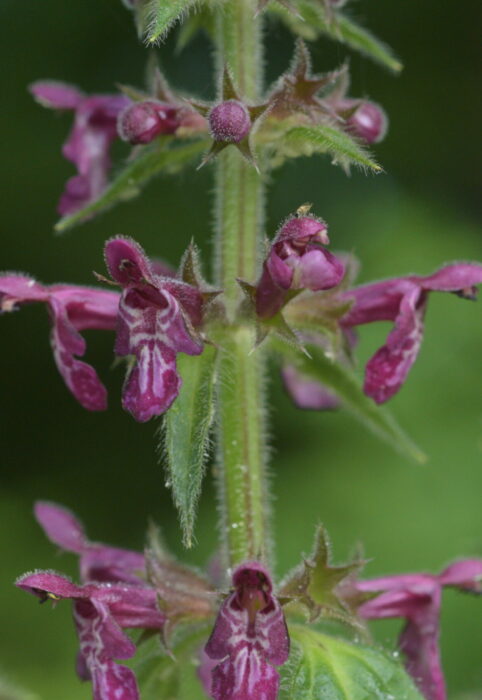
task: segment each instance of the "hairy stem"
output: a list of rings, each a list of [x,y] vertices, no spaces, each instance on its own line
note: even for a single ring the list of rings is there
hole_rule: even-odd
[[[263,357],[261,351],[251,352],[255,341],[253,329],[235,324],[235,315],[242,296],[237,277],[253,283],[258,273],[259,248],[262,226],[263,187],[259,176],[233,146],[223,151],[217,161],[216,201],[217,229],[217,280],[223,289],[228,318],[232,324],[229,338],[224,341],[220,359],[218,405],[219,417],[218,464],[223,516],[222,526],[230,565],[234,566],[244,560],[266,556],[267,542],[267,508],[265,473],[265,454]],[[219,8],[217,22],[218,64],[219,73],[227,63],[242,98],[254,103],[258,96],[262,68],[260,20],[254,20],[255,4],[253,0],[228,0]]]

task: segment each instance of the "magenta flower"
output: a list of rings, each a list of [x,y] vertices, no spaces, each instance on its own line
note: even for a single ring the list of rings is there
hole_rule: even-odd
[[[73,600],[74,614],[80,645],[77,667],[78,675],[85,680],[93,680],[93,700],[139,700],[136,678],[131,670],[115,663],[114,659],[129,659],[135,654],[136,647],[122,630],[129,629],[158,631],[166,645],[170,633],[175,625],[183,621],[197,622],[212,618],[214,597],[211,585],[197,572],[182,565],[164,550],[159,549],[156,533],[151,532],[145,554],[93,543],[88,540],[82,526],[73,513],[53,503],[39,501],[35,505],[35,515],[50,540],[65,550],[79,554],[81,586],[76,585],[63,576],[52,571],[42,571],[26,574],[18,579],[17,586],[39,597],[42,602],[50,599],[55,603],[63,599]]]
[[[111,164],[109,153],[111,144],[117,137],[117,119],[119,114],[130,102],[129,98],[121,95],[102,95],[86,96],[73,86],[56,81],[40,81],[30,85],[30,91],[39,103],[49,108],[59,110],[73,110],[75,114],[74,125],[63,147],[63,155],[77,166],[78,174],[68,180],[58,205],[59,215],[68,215],[82,208],[100,196],[107,183],[107,177]]]
[[[273,594],[270,576],[264,566],[257,562],[248,562],[239,566],[233,573],[234,590],[223,602],[210,637],[204,650],[207,656],[200,674],[212,698],[218,700],[276,700],[279,686],[279,675],[275,667],[285,663],[289,654],[289,637],[281,606]],[[209,668],[214,665],[210,660],[218,662],[211,671],[211,686],[208,674]]]
[[[142,583],[145,575],[145,557],[138,552],[115,548],[89,542],[82,525],[72,512],[56,504],[42,501],[38,501],[35,505],[35,516],[48,538],[63,549],[79,555],[80,578],[83,583],[94,582],[105,583],[109,582],[137,584]]]
[[[181,384],[181,379],[176,370],[176,353],[182,352],[192,355],[200,354],[204,346],[196,330],[202,322],[203,300],[199,289],[173,278],[156,275],[142,248],[131,239],[115,238],[107,242],[105,249],[106,262],[113,279],[122,286],[115,351],[120,356],[135,356],[136,362],[127,374],[122,399],[123,406],[139,421],[143,422],[167,410],[178,394]]]
[[[77,359],[85,354],[86,344],[79,331],[90,329],[99,329],[114,330],[116,326],[119,300],[119,293],[86,287],[62,285],[44,286],[29,277],[13,273],[6,273],[0,277],[0,312],[13,311],[18,305],[34,302],[42,302],[47,305],[52,320],[51,343],[56,364],[67,386],[78,401],[89,410],[104,410],[106,406],[106,390],[91,366]]]
[[[439,649],[439,625],[442,591],[444,586],[455,587],[463,591],[482,593],[482,559],[469,559],[456,562],[445,569],[440,575],[418,574],[402,575],[355,582],[356,592],[364,594],[380,594],[361,605],[358,611],[364,619],[377,619],[401,617],[407,621],[399,638],[399,646],[406,659],[406,667],[427,700],[447,700]]]
[[[386,342],[367,363],[365,374],[364,392],[379,404],[388,400],[400,389],[417,357],[423,337],[423,323],[429,292],[436,291],[453,292],[464,298],[474,299],[476,292],[475,285],[482,283],[482,265],[475,263],[455,263],[444,267],[432,275],[426,277],[412,276],[379,282],[358,287],[343,293],[342,299],[354,301],[353,305],[346,315],[341,318],[341,325],[346,329],[375,321],[395,321],[395,325]]]
[[[278,312],[289,299],[289,291],[294,290],[326,290],[336,286],[341,282],[344,274],[344,267],[342,262],[322,246],[329,244],[326,223],[312,216],[295,216],[288,219],[278,232],[273,242],[268,256],[263,265],[263,271],[256,289],[256,312],[262,318],[269,318]]]
[[[73,513],[56,504],[40,501],[35,504],[35,516],[50,540],[64,549],[80,555],[80,578],[84,585],[77,586],[61,575],[47,571],[24,575],[18,579],[16,586],[36,595],[43,601],[69,599],[74,602],[74,619],[79,638],[80,648],[77,663],[77,672],[82,680],[93,680],[93,700],[138,700],[139,696],[135,676],[131,670],[115,663],[113,659],[129,659],[135,654],[136,647],[123,631],[127,628],[162,630],[166,621],[166,615],[157,609],[157,590],[147,583],[145,557],[140,553],[88,542],[82,526]]]
[[[135,675],[129,668],[115,663],[113,659],[129,659],[135,654],[136,646],[122,630],[130,628],[161,630],[166,618],[156,607],[157,591],[143,584],[137,585],[108,583],[102,584],[93,583],[77,586],[61,575],[46,571],[23,575],[16,583],[18,587],[39,597],[41,601],[71,599],[74,604],[74,619],[79,637],[80,649],[77,664],[78,675],[84,680],[93,680],[93,700],[138,700],[139,696]]]
[[[32,302],[43,302],[47,304],[52,318],[51,342],[57,366],[71,392],[84,407],[90,410],[104,410],[106,406],[106,390],[92,367],[76,358],[85,354],[85,342],[78,331],[94,328],[98,329],[117,330],[115,350],[119,356],[134,356],[135,362],[128,372],[123,391],[123,405],[138,421],[144,421],[167,410],[179,392],[181,380],[176,371],[176,353],[181,352],[193,355],[202,353],[203,344],[196,330],[202,322],[203,295],[200,290],[173,277],[171,270],[161,263],[149,261],[140,247],[132,239],[111,239],[106,246],[107,265],[113,277],[123,288],[122,294],[93,288],[63,285],[44,286],[27,276],[10,273],[0,276],[0,311],[12,311],[17,305]]]

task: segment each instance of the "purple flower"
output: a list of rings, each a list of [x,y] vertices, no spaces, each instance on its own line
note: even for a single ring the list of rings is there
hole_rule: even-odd
[[[75,114],[74,125],[63,147],[63,155],[77,166],[78,174],[68,180],[57,209],[61,215],[68,215],[82,208],[101,194],[107,183],[107,175],[111,165],[109,154],[111,144],[117,137],[117,120],[119,113],[131,102],[127,97],[120,95],[96,95],[88,97],[74,87],[60,82],[50,81],[40,81],[30,85],[30,91],[38,102],[49,108],[59,110],[73,110]]]
[[[176,353],[181,352],[196,356],[202,352],[203,344],[195,329],[201,325],[203,305],[202,295],[198,288],[175,279],[156,275],[142,248],[131,239],[115,238],[107,242],[105,250],[106,263],[113,279],[122,286],[115,350],[119,356],[135,356],[135,363],[128,373],[123,390],[122,404],[125,409],[132,413],[137,420],[143,422],[167,410],[178,394],[181,384],[181,379],[176,370]]]
[[[348,329],[359,325],[376,321],[395,321],[395,325],[386,342],[367,363],[365,376],[364,391],[378,403],[383,403],[396,394],[404,382],[418,354],[423,336],[423,321],[429,292],[434,291],[452,292],[464,298],[475,299],[475,285],[482,283],[482,265],[475,263],[455,263],[444,267],[432,275],[426,277],[412,276],[379,282],[358,287],[343,293],[341,297],[346,300],[353,300],[353,304],[347,314],[342,317],[341,324],[343,328]]]
[[[267,570],[259,562],[246,562],[238,567],[233,574],[234,591],[223,602],[210,637],[205,648],[207,658],[200,674],[206,684],[209,694],[216,700],[276,700],[279,684],[279,675],[275,667],[285,663],[289,654],[289,637],[281,606],[272,592],[272,583]],[[211,685],[209,686],[208,670],[212,665],[210,659],[218,662],[211,671]]]
[[[154,100],[147,100],[129,105],[119,114],[117,127],[120,138],[132,144],[147,144],[161,134],[174,134],[181,123],[178,114],[179,110],[173,105]]]
[[[72,512],[56,504],[42,501],[38,501],[35,505],[35,516],[48,538],[64,550],[76,553],[80,558],[80,577],[82,582],[121,582],[135,584],[141,584],[145,569],[145,558],[141,553],[89,542],[82,525]]]
[[[129,668],[115,663],[113,659],[129,659],[135,654],[136,647],[123,631],[127,628],[161,630],[166,618],[156,607],[157,591],[144,585],[136,585],[108,583],[102,584],[93,583],[77,586],[61,575],[46,571],[21,576],[16,583],[18,587],[39,597],[42,602],[49,599],[55,602],[68,598],[74,602],[74,617],[80,645],[77,667],[78,675],[85,680],[93,680],[93,700],[138,700],[139,694],[134,673]]]
[[[67,386],[78,401],[89,410],[104,410],[106,406],[106,390],[91,366],[76,358],[85,354],[86,344],[79,331],[90,329],[99,329],[114,330],[116,326],[119,300],[119,293],[86,287],[62,285],[44,286],[27,276],[11,273],[6,273],[0,277],[0,311],[11,311],[21,304],[35,302],[42,302],[47,304],[52,321],[51,341],[55,362]]]
[[[312,216],[295,216],[288,219],[278,232],[273,242],[268,256],[263,266],[263,271],[256,289],[256,311],[261,318],[269,318],[276,314],[290,298],[288,292],[292,290],[326,290],[336,286],[341,282],[344,274],[344,267],[341,261],[323,247],[329,243],[326,223]]]
[[[356,592],[363,594],[379,594],[360,605],[358,612],[364,619],[377,619],[401,617],[407,621],[399,638],[399,645],[406,658],[406,667],[427,700],[446,700],[446,694],[439,649],[439,621],[443,586],[455,587],[463,591],[482,593],[482,559],[469,559],[456,562],[445,569],[440,575],[418,574],[401,575],[354,582]]]

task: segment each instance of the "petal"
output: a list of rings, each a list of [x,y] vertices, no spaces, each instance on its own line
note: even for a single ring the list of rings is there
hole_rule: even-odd
[[[99,545],[89,544],[82,555],[80,564],[81,572],[81,577],[84,582],[91,581],[111,583],[122,582],[137,584],[142,581],[145,569],[145,563],[144,556],[137,552]]]
[[[85,342],[69,320],[66,309],[58,299],[51,297],[50,304],[54,317],[54,321],[51,336],[51,343],[55,361],[60,372],[68,388],[83,407],[91,411],[105,410],[107,405],[107,391],[99,379],[93,367],[76,359],[74,355],[83,355],[85,351]]]
[[[235,597],[234,592],[222,604],[217,617],[210,637],[205,647],[205,651],[209,658],[214,659],[221,659],[227,656],[231,650],[231,640],[240,629],[242,633],[243,624],[243,620],[239,621],[238,616],[234,617],[229,614],[230,603]]]
[[[181,384],[181,380],[176,371],[175,353],[160,342],[153,340],[147,340],[138,344],[135,351],[137,361],[136,365],[127,375],[122,394],[122,404],[125,410],[129,411],[138,422],[144,422],[157,415],[164,413],[170,406],[178,394]]]
[[[39,501],[35,503],[34,512],[37,520],[50,540],[65,550],[77,553],[81,553],[87,544],[87,539],[83,528],[72,512],[56,504],[43,501]]]
[[[387,591],[364,603],[359,607],[358,612],[361,617],[365,619],[382,619],[402,617],[403,618],[409,618],[415,616],[421,605],[429,603],[431,599],[431,595],[426,593],[418,593],[404,588],[399,590]]]
[[[77,655],[76,662],[76,671],[78,676],[81,680],[88,681],[92,680],[92,678],[89,669],[88,669],[84,655],[79,651]]]
[[[176,299],[185,315],[193,326],[197,327],[201,325],[203,318],[203,297],[199,288],[190,284],[185,283],[178,280],[170,279],[163,279],[158,282],[158,288],[164,292],[168,292]]]
[[[270,277],[272,282],[277,287],[279,287],[284,290],[287,290],[291,288],[293,277],[293,265],[290,265],[290,260],[284,260],[279,257],[274,246],[273,247],[265,263],[265,273],[261,279],[258,286],[262,291],[263,283],[263,278],[267,272]]]
[[[117,664],[112,661],[107,661],[95,670],[93,676],[93,700],[139,700],[139,692],[135,675],[130,668]]]
[[[398,392],[405,380],[418,354],[423,336],[423,319],[425,304],[419,304],[421,290],[414,288],[404,296],[400,305],[400,311],[396,319],[395,326],[389,335],[385,345],[376,352],[366,365],[364,391],[379,404],[385,402]]]
[[[212,698],[212,671],[217,665],[217,661],[210,658],[203,648],[199,653],[200,660],[200,664],[198,668],[198,676],[202,684],[205,694]]]
[[[423,289],[429,290],[453,292],[466,289],[482,283],[482,265],[477,263],[455,263],[442,268],[432,275],[427,277],[414,277],[413,279],[419,282]]]
[[[128,285],[152,279],[152,271],[150,262],[141,246],[132,239],[117,237],[106,242],[104,253],[107,267],[113,279],[122,285]]]
[[[98,599],[98,595],[103,593],[102,589],[96,589],[92,586],[92,594],[88,600],[76,601],[74,609],[74,617],[78,629],[81,651],[86,659],[88,667],[93,676],[94,669],[89,661],[89,654],[96,658],[103,656],[111,658],[129,659],[135,654],[136,648],[134,644],[122,630],[117,621],[111,612],[110,605]]]
[[[95,700],[137,700],[138,696],[137,685],[132,671],[113,662],[113,658],[130,658],[134,655],[136,648],[129,638],[125,635],[110,613],[109,608],[98,600],[93,599],[77,602],[74,607],[74,618],[79,636],[81,663],[77,662],[77,667],[81,672],[83,678],[89,675],[92,679]]]
[[[144,583],[134,585],[108,584],[104,586],[99,586],[96,591],[96,598],[106,603],[118,624],[123,628],[162,629],[166,620],[166,614],[157,609],[158,591]]]
[[[349,327],[384,320],[395,320],[398,314],[402,298],[411,291],[419,288],[419,285],[409,279],[400,278],[391,280],[387,280],[357,287],[341,294],[341,301],[352,301],[353,304],[347,314],[343,317],[342,322],[344,326]]]
[[[60,216],[67,216],[77,211],[87,205],[92,198],[91,186],[89,179],[86,175],[77,175],[68,179],[57,206],[57,211]]]
[[[336,395],[330,392],[322,383],[315,380],[302,374],[293,365],[287,365],[282,368],[282,377],[285,388],[294,402],[299,408],[311,410],[332,410],[338,408],[340,403]]]
[[[275,239],[276,242],[283,241],[289,241],[295,244],[313,242],[317,242],[325,245],[329,243],[326,224],[323,220],[310,216],[292,216],[283,225],[279,231]]]
[[[326,290],[338,285],[342,281],[344,274],[344,265],[339,259],[327,250],[319,249],[311,249],[299,258],[295,274],[297,281],[294,288],[304,288],[314,290],[312,291]]]
[[[70,599],[86,597],[86,591],[73,583],[65,577],[50,571],[39,571],[34,573],[25,574],[17,580],[15,585],[20,588],[45,600],[50,597],[52,600],[61,599]]]
[[[399,648],[405,656],[405,667],[427,700],[446,700],[446,693],[439,648],[439,627],[438,612],[435,608],[431,609],[427,606],[425,613],[416,620],[409,620],[399,638]]]
[[[118,310],[121,295],[117,292],[94,288],[60,285],[55,285],[50,288],[50,292],[67,310],[69,319],[76,330],[94,329],[115,330],[117,326]]]
[[[4,273],[0,278],[0,311],[12,311],[17,304],[28,302],[43,301],[48,301],[48,289],[29,276],[11,273]]]
[[[439,581],[442,585],[451,586],[455,586],[463,590],[479,593],[482,593],[482,559],[467,559],[455,562],[446,568],[439,576]]]
[[[279,686],[279,675],[275,668],[266,662],[256,648],[249,650],[243,647],[235,656],[227,659],[214,668],[212,672],[212,697],[216,700],[277,700]]]
[[[58,109],[72,110],[76,109],[84,97],[83,93],[79,91],[76,87],[62,82],[54,81],[37,81],[29,86],[29,90],[37,101],[44,106],[49,108]]]
[[[101,582],[125,582],[138,584],[145,568],[144,556],[137,552],[90,543],[81,524],[72,512],[56,504],[42,501],[37,501],[34,511],[36,518],[50,540],[64,549],[81,555],[80,564],[82,582],[92,581]]]

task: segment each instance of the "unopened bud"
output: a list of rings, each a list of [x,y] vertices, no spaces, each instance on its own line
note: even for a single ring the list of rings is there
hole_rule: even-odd
[[[388,128],[388,119],[383,109],[378,105],[372,102],[362,101],[353,113],[347,118],[346,123],[347,129],[354,135],[369,144],[380,142],[385,136]],[[343,109],[350,109],[356,106],[356,101],[345,100]]]
[[[282,227],[278,233],[263,266],[263,272],[257,286],[256,305],[258,315],[264,318],[269,318],[282,308],[287,299],[286,293],[290,290],[310,289],[314,291],[327,290],[339,284],[344,276],[344,266],[342,262],[322,246],[329,243],[326,224],[319,219],[309,216],[296,216],[290,218]]]
[[[244,139],[248,134],[251,128],[251,119],[248,110],[244,104],[237,100],[229,100],[219,104],[212,109],[209,115],[209,125],[213,139],[217,142],[238,143]]]
[[[160,134],[173,134],[179,126],[178,113],[178,109],[171,105],[164,103],[153,101],[145,101],[133,104],[126,108],[119,116],[117,128],[121,139],[132,144],[145,144],[149,143]]]

